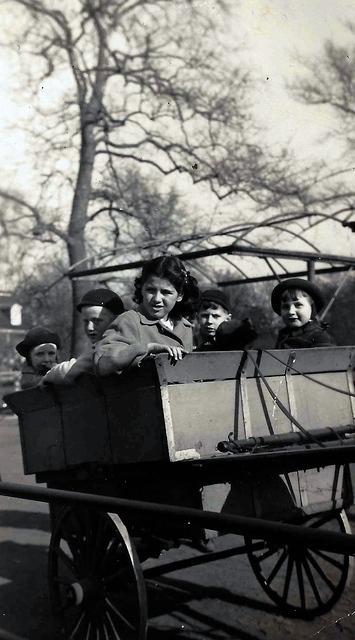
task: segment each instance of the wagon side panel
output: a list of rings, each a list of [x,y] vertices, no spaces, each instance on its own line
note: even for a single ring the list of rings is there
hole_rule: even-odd
[[[19,415],[19,426],[23,459],[24,473],[29,474],[45,471],[59,470],[65,468],[66,464],[63,439],[62,423],[60,407],[55,401],[51,392],[47,390],[30,389],[19,393],[14,393],[7,396],[8,405]]]
[[[105,382],[103,389],[114,464],[157,461],[168,459],[168,453],[160,389],[153,377],[150,369],[150,378],[143,372],[136,371],[136,376],[127,374],[127,378],[115,379]]]

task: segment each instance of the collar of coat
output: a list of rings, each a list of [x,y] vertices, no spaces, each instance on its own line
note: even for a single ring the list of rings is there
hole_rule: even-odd
[[[293,329],[290,327],[283,327],[280,332],[281,333],[294,336],[300,335],[312,332],[317,329],[325,330],[316,319],[312,319],[304,325],[300,327]]]
[[[161,320],[157,319],[150,319],[145,316],[140,309],[137,311],[140,321],[140,323],[144,325],[150,325],[159,324]],[[187,327],[192,327],[192,325],[186,318],[182,317],[177,321],[176,325],[182,324]]]

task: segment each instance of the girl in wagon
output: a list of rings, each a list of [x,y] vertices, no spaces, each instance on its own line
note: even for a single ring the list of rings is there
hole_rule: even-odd
[[[324,298],[319,288],[313,282],[297,278],[292,278],[280,282],[273,290],[271,296],[271,304],[273,309],[282,319],[285,325],[279,332],[276,345],[276,349],[322,347],[331,346],[335,343],[326,330],[326,326],[319,322],[316,317],[324,306]]]
[[[192,351],[193,343],[192,325],[188,319],[197,307],[199,299],[199,291],[196,279],[190,275],[181,261],[176,256],[163,256],[151,260],[143,266],[141,275],[135,281],[135,300],[139,305],[138,310],[130,310],[121,314],[104,333],[103,337],[95,346],[95,359],[96,370],[99,375],[107,375],[125,369],[129,366],[138,365],[145,359],[158,353],[168,353],[172,361],[180,360],[185,353]]]

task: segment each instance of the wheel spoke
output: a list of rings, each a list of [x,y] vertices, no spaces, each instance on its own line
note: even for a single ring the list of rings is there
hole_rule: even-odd
[[[58,546],[58,557],[66,567],[72,574],[74,576],[77,578],[78,576],[75,566],[72,560],[67,555],[60,546],[59,548]]]
[[[332,592],[335,592],[336,588],[336,587],[331,581],[325,574],[319,565],[311,555],[309,551],[306,551],[306,556],[310,563],[314,568]]]
[[[292,555],[290,554],[288,558],[288,561],[286,574],[284,588],[282,598],[286,603],[288,601],[287,600],[289,589],[292,573],[294,563],[294,559]]]
[[[119,635],[118,634],[114,625],[111,617],[108,611],[106,611],[106,615],[108,619],[111,626],[111,628],[115,636],[116,640],[121,640]]]
[[[284,562],[287,556],[287,553],[285,549],[284,549],[282,554],[271,572],[266,580],[266,584],[270,585],[276,576]]]
[[[124,567],[112,574],[103,578],[103,584],[108,585],[114,581],[117,580],[121,579],[126,573],[127,575],[127,569],[128,568]]]
[[[81,623],[85,617],[85,612],[82,612],[79,616],[79,617],[75,626],[71,633],[70,638],[70,640],[74,640],[75,636],[81,625]]]
[[[120,545],[119,542],[116,538],[112,540],[111,540],[109,545],[105,549],[101,559],[100,565],[100,569],[103,569],[114,562],[116,555],[117,557],[119,552],[118,549]]]
[[[344,564],[333,558],[322,552],[317,549],[312,549],[311,551],[318,556],[335,567],[340,570],[343,570]]]
[[[265,560],[279,552],[279,548],[271,547],[269,547],[269,549],[257,557],[260,564]]]
[[[127,530],[122,522],[117,518],[117,523],[107,514],[83,509],[76,512],[69,506],[62,513],[55,526],[50,544],[49,563],[49,575],[52,607],[60,622],[61,626],[67,633],[66,637],[71,640],[132,640],[136,638],[142,640],[146,639],[146,596],[144,579],[134,546],[130,547],[126,543]],[[76,586],[72,583],[77,583],[77,588],[85,597],[79,602],[77,598],[68,597],[70,588],[76,593]]]
[[[135,628],[129,621],[114,605],[108,597],[106,597],[105,600],[107,603],[115,613],[116,615],[130,630],[135,631]]]
[[[94,572],[98,565],[101,560],[101,555],[102,549],[107,547],[107,543],[105,546],[105,541],[104,537],[111,534],[107,529],[108,527],[107,522],[102,514],[100,514],[92,539],[89,552],[90,554],[91,567]]]
[[[297,558],[296,561],[296,567],[298,582],[299,591],[300,597],[301,606],[304,610],[306,607],[305,594],[303,577],[301,561]]]
[[[89,622],[89,623],[86,635],[85,640],[89,640],[90,638],[91,626],[91,622]]]
[[[323,602],[322,601],[316,584],[310,567],[307,559],[305,555],[303,560],[303,564],[305,572],[308,578],[308,580],[316,599],[319,606],[322,606]]]
[[[308,525],[311,528],[318,528],[331,521],[334,520],[334,512],[329,512],[320,517],[313,522]]]

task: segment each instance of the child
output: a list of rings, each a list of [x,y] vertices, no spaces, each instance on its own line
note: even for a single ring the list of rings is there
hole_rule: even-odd
[[[213,350],[235,350],[244,349],[247,344],[254,340],[257,335],[249,319],[245,319],[240,326],[235,320],[232,320],[230,304],[228,299],[225,293],[218,289],[210,289],[201,293],[200,309],[198,315],[200,345],[196,346],[198,351]]]
[[[186,318],[198,304],[199,292],[196,279],[192,277],[178,258],[173,256],[163,256],[151,260],[143,267],[141,276],[135,279],[135,301],[139,303],[139,310],[130,310],[120,315],[104,333],[103,338],[95,344],[95,364],[98,375],[108,375],[114,372],[121,371],[131,365],[138,365],[146,358],[157,353],[168,353],[173,361],[182,360],[183,354],[192,351],[192,325]]]
[[[60,348],[60,338],[57,333],[51,331],[43,327],[34,327],[28,331],[21,342],[16,345],[16,350],[21,356],[25,357],[26,361],[22,369],[21,376],[21,388],[25,389],[33,387],[40,383],[45,375],[58,361],[58,351]]]
[[[109,289],[99,288],[88,291],[82,298],[77,306],[77,310],[81,313],[84,325],[84,331],[93,345],[101,338],[105,330],[119,314],[123,313],[124,307],[122,300],[116,293]],[[92,350],[91,348],[82,353],[78,358],[72,358],[54,366],[46,374],[41,381],[41,386],[48,384],[55,384],[64,385],[71,384],[80,376],[85,373],[93,373]]]
[[[280,330],[275,348],[281,349],[292,348],[305,348],[330,346],[334,344],[333,340],[330,335],[326,332],[324,325],[320,324],[316,318],[316,314],[320,312],[324,305],[324,301],[322,293],[315,284],[309,281],[296,278],[281,281],[274,289],[271,295],[271,304],[273,309],[283,320],[285,327]]]
[[[77,306],[77,309],[81,314],[84,326],[84,330],[92,345],[101,338],[105,330],[119,314],[123,313],[124,307],[122,300],[115,292],[107,288],[98,288],[87,291]]]

